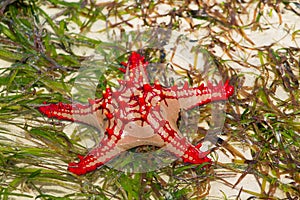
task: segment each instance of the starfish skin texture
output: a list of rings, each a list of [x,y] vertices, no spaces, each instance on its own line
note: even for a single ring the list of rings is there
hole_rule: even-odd
[[[191,88],[186,82],[182,87],[174,86],[167,88],[160,85],[157,80],[152,86],[149,82],[146,69],[148,63],[141,55],[136,52],[132,52],[128,59],[128,62],[122,64],[126,67],[119,69],[125,73],[124,80],[119,80],[120,87],[116,89],[107,87],[103,94],[102,98],[96,99],[89,99],[89,104],[72,103],[74,104],[66,104],[62,103],[43,105],[38,108],[40,112],[51,118],[82,123],[95,127],[99,131],[105,132],[98,145],[85,156],[78,155],[79,161],[69,163],[68,170],[73,173],[78,175],[82,175],[95,170],[121,153],[132,148],[143,145],[153,145],[159,147],[163,147],[186,163],[199,164],[212,161],[206,156],[211,152],[200,152],[201,143],[195,146],[190,143],[179,131],[177,125],[177,121],[181,109],[187,110],[213,101],[225,100],[233,94],[234,89],[227,80],[224,85],[220,82],[217,86],[211,86],[207,87],[202,84],[200,86]]]

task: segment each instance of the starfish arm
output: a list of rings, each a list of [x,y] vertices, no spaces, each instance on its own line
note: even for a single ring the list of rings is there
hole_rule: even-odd
[[[68,170],[69,171],[77,175],[83,175],[87,173],[95,170],[121,153],[121,148],[116,147],[117,139],[117,138],[113,136],[111,137],[107,137],[99,143],[99,145],[92,150],[85,156],[78,156],[79,160],[79,162],[73,162],[69,163]]]
[[[165,142],[166,144],[166,149],[170,152],[174,154],[174,155],[183,159],[183,162],[191,163],[196,164],[201,164],[205,162],[210,162],[211,160],[206,156],[211,152],[202,152],[188,141],[188,140],[180,135],[183,135],[178,132],[180,131],[176,131],[171,128],[167,122],[164,128],[159,129],[158,133]]]
[[[200,106],[213,101],[217,101],[226,100],[233,94],[234,90],[233,86],[229,85],[229,81],[226,81],[224,85],[223,85],[221,81],[220,81],[218,85],[213,87],[211,83],[208,84],[208,86],[204,86],[204,83],[199,86],[194,88],[190,88],[187,83],[180,89],[175,88],[176,94],[181,108],[184,109],[190,109],[197,106]]]
[[[206,156],[210,153],[210,151],[204,152],[202,152],[197,148],[193,145],[191,143],[183,155],[181,157],[183,160],[183,162],[188,163],[197,164],[201,164],[206,162],[211,163],[211,159]]]
[[[77,122],[89,125],[94,127],[101,131],[100,122],[104,116],[103,116],[102,112],[98,109],[101,108],[101,99],[97,100],[90,100],[90,104],[78,104],[80,103],[67,104],[63,103],[51,104],[40,106],[38,108],[41,113],[45,115],[49,118],[57,118],[55,119],[70,121]]]
[[[210,152],[202,152],[199,150],[200,144],[196,147],[191,144],[180,132],[177,127],[176,123],[177,115],[178,117],[179,106],[174,99],[172,100],[168,100],[169,106],[163,104],[162,103],[160,107],[161,115],[157,115],[155,116],[149,115],[152,127],[165,143],[167,150],[172,153],[179,158],[180,156],[184,162],[187,162],[196,164],[200,164],[204,162],[209,162],[210,160],[206,155]]]
[[[38,108],[40,112],[44,114],[48,117],[51,118],[55,118],[60,120],[75,121],[81,121],[75,117],[77,116],[75,115],[81,116],[85,116],[91,114],[91,110],[92,111],[89,105],[79,104],[69,104],[61,103],[62,102],[55,104],[50,104],[41,106]]]
[[[122,62],[121,65],[122,65],[126,68],[119,68],[120,71],[124,73],[126,78],[124,78],[130,80],[125,82],[127,86],[127,87],[131,87],[133,85],[138,86],[142,86],[144,82],[148,83],[149,81],[146,68],[148,64],[147,60],[146,62],[144,56],[141,55],[136,52],[132,52],[128,59],[128,62],[126,63]]]

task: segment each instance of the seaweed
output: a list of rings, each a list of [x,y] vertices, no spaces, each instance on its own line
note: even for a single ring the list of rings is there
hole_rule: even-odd
[[[0,199],[199,199],[222,198],[210,193],[211,182],[218,182],[231,188],[239,188],[239,193],[235,196],[223,192],[223,199],[242,199],[243,194],[248,194],[249,198],[268,199],[297,199],[300,195],[300,176],[299,172],[300,160],[300,126],[299,77],[300,73],[299,56],[299,27],[286,21],[285,14],[300,17],[299,3],[282,0],[191,1],[143,1],[122,0],[114,1],[93,1],[83,0],[75,2],[56,0],[2,0],[0,4],[0,58],[3,62],[0,72]],[[99,75],[96,90],[100,95],[106,85],[115,86],[114,79],[119,78],[118,65],[124,58],[127,48],[134,46],[133,42],[128,42],[126,48],[109,40],[105,40],[95,34],[106,34],[113,40],[119,37],[123,41],[130,41],[130,37],[140,38],[138,34],[133,36],[128,34],[128,30],[156,27],[195,35],[197,45],[206,51],[211,57],[223,79],[229,79],[236,89],[234,95],[226,104],[226,118],[223,129],[218,131],[220,137],[212,155],[214,159],[212,166],[183,165],[179,160],[157,171],[142,173],[134,173],[118,171],[105,166],[84,176],[76,176],[66,171],[67,164],[77,155],[87,151],[86,147],[79,142],[78,129],[72,129],[71,133],[67,133],[72,124],[55,120],[46,119],[36,110],[36,106],[46,102],[69,102],[73,100],[72,91],[83,65],[92,72],[98,71]],[[201,82],[196,69],[168,64],[169,72],[184,76],[192,85]],[[252,34],[271,34],[268,30],[273,27],[278,27],[285,32],[283,37],[259,45]],[[166,62],[165,54],[160,47],[145,50],[146,57],[161,64]],[[242,182],[251,174],[259,186],[260,191],[253,191],[243,187]],[[197,143],[207,132],[207,128],[199,125],[196,136],[192,140]],[[223,152],[232,162],[222,162],[217,159]],[[95,51],[103,59],[100,63],[93,60]],[[210,115],[206,114],[198,122],[209,121]],[[226,178],[237,174],[237,179],[231,183]],[[251,157],[247,157],[239,149],[249,150]],[[201,113],[207,113],[207,108],[200,108]],[[289,43],[280,42],[289,37]]]

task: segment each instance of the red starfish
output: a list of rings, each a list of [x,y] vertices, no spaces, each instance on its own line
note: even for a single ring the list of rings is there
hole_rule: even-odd
[[[125,73],[125,80],[119,80],[120,87],[113,92],[108,86],[103,93],[103,98],[93,100],[89,100],[89,104],[68,104],[60,103],[40,106],[39,110],[48,117],[63,120],[75,121],[96,127],[99,130],[106,130],[104,135],[99,144],[85,156],[79,156],[79,162],[73,162],[69,164],[68,170],[78,175],[81,175],[94,170],[101,166],[124,151],[142,145],[154,145],[160,147],[165,146],[168,151],[181,158],[185,162],[197,164],[211,161],[207,156],[208,152],[201,152],[198,148],[202,145],[193,146],[179,131],[176,122],[178,118],[180,109],[189,109],[212,101],[225,100],[233,94],[234,89],[227,81],[223,86],[221,82],[216,86],[206,87],[202,84],[194,88],[190,88],[186,82],[182,88],[175,86],[168,88],[164,88],[156,81],[153,86],[149,84],[146,68],[148,64],[140,54],[132,52],[129,58],[128,63],[124,64],[127,69],[119,69]]]

